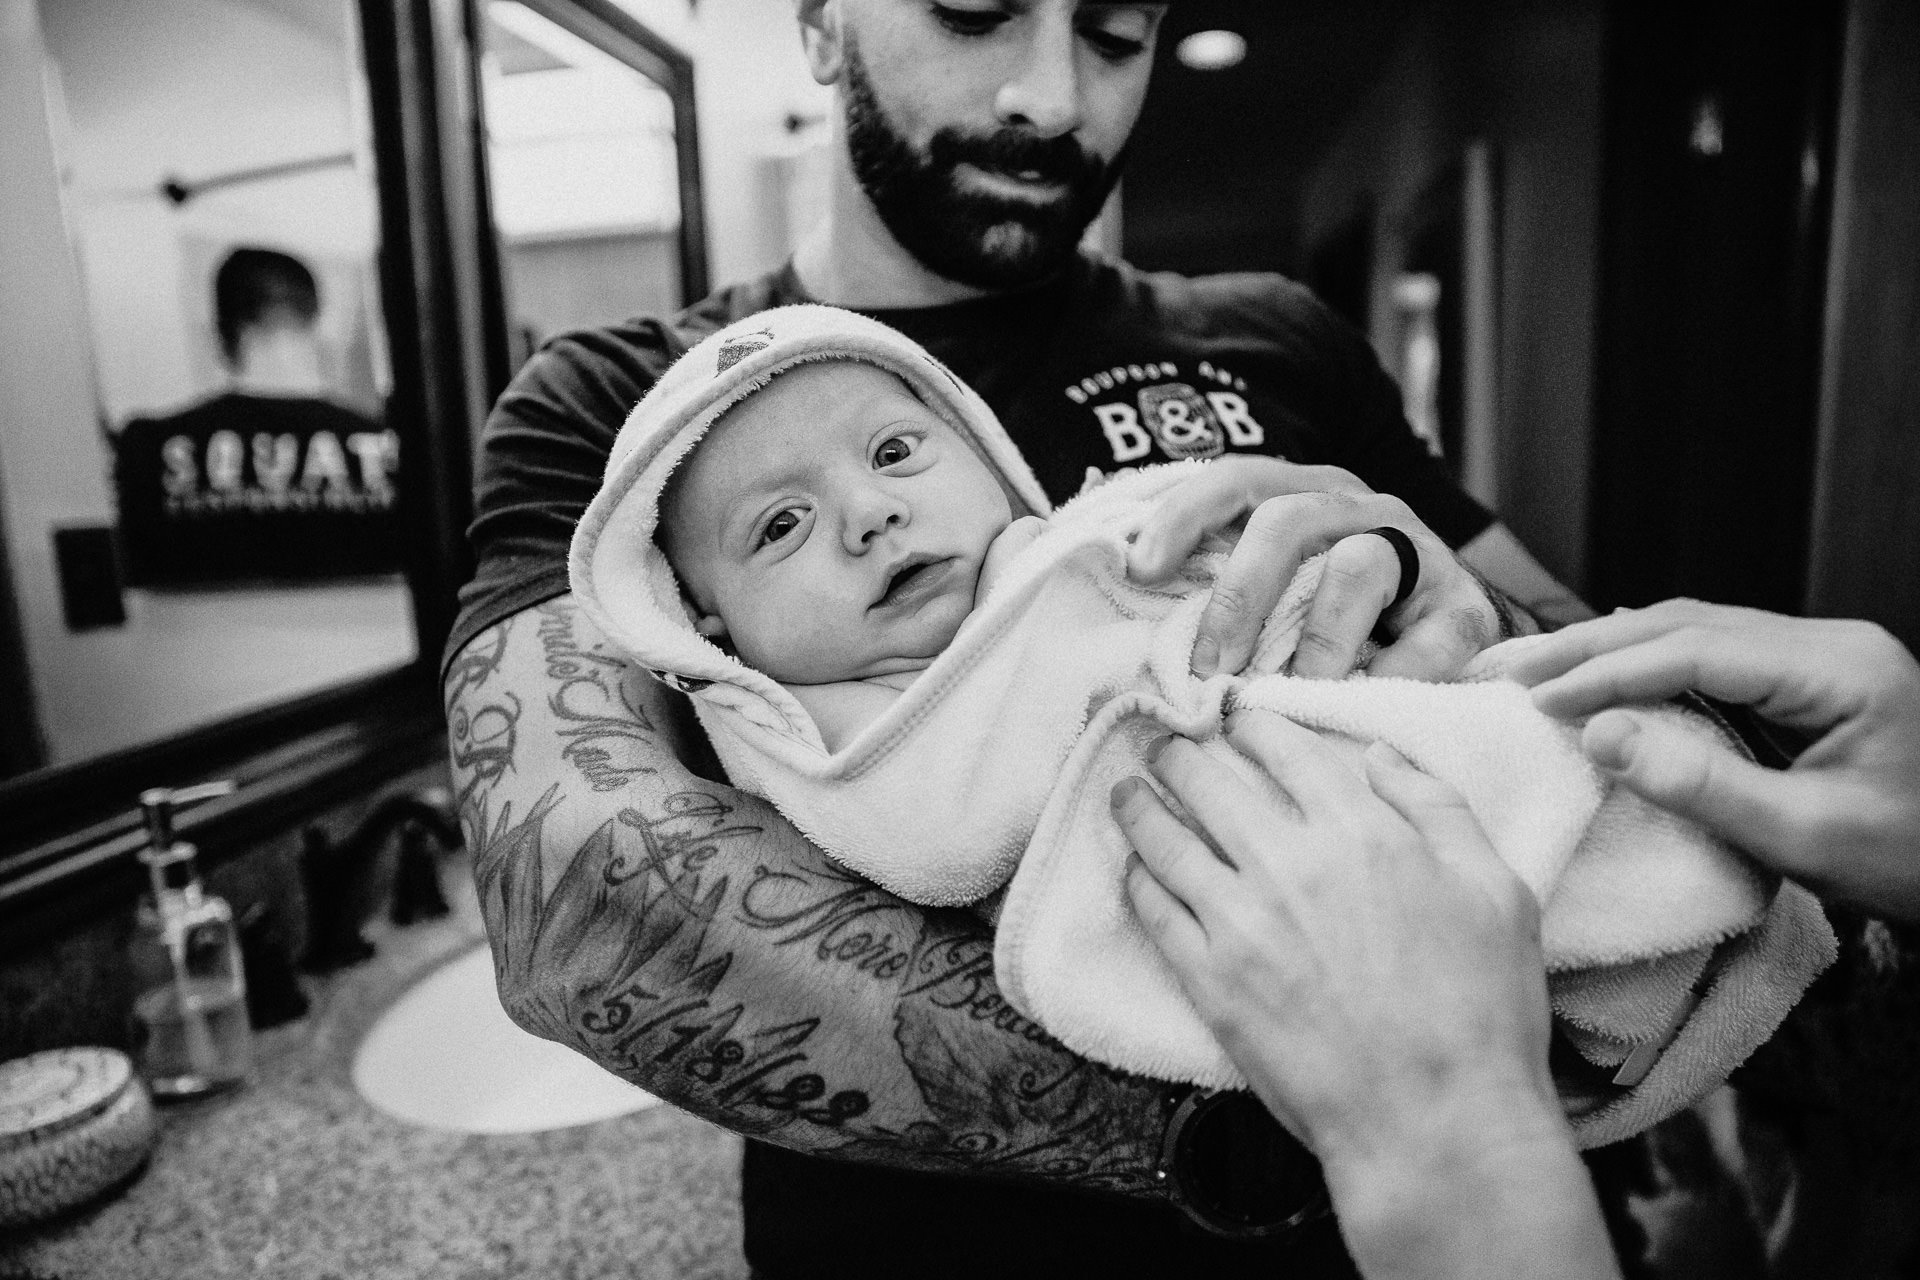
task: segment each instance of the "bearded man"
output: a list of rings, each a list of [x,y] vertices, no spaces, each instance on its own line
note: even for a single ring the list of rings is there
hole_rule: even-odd
[[[836,162],[826,218],[778,272],[721,290],[679,315],[560,336],[529,360],[499,401],[484,439],[473,539],[479,565],[446,653],[452,758],[505,1005],[527,1029],[569,1045],[658,1096],[748,1137],[742,1178],[746,1255],[759,1276],[1350,1275],[1335,1227],[1315,1206],[1313,1167],[1258,1110],[1163,1083],[1127,1077],[1074,1057],[1002,1000],[993,982],[991,929],[971,913],[908,904],[836,867],[765,802],[727,788],[679,697],[623,662],[567,595],[567,544],[625,416],[672,360],[714,329],[773,306],[808,301],[845,305],[888,322],[931,350],[992,405],[1056,502],[1080,490],[1089,473],[1179,458],[1223,458],[1169,500],[1136,545],[1137,576],[1167,575],[1213,529],[1240,532],[1193,653],[1196,671],[1238,670],[1294,565],[1321,549],[1332,557],[1295,660],[1299,675],[1343,675],[1376,625],[1389,641],[1370,664],[1379,673],[1443,679],[1525,617],[1479,575],[1523,601],[1564,594],[1492,516],[1457,488],[1403,421],[1398,393],[1365,342],[1298,286],[1271,274],[1193,279],[1141,272],[1078,247],[1114,182],[1145,94],[1163,5],[1041,0],[799,0],[800,36],[813,76],[837,90]],[[1396,525],[1418,553],[1409,567],[1394,542],[1365,531]]]

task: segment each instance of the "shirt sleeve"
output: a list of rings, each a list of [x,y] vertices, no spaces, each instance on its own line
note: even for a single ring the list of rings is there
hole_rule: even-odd
[[[1457,549],[1490,526],[1495,515],[1461,488],[1441,458],[1435,457],[1405,419],[1401,391],[1364,337],[1303,287],[1286,280],[1275,280],[1280,293],[1271,303],[1285,320],[1277,337],[1297,367],[1310,371],[1315,381],[1316,419],[1325,436],[1327,458],[1353,472],[1374,490],[1401,498],[1449,546]]]
[[[443,666],[478,633],[513,614],[568,591],[566,557],[573,530],[599,485],[612,444],[627,415],[683,346],[671,330],[657,321],[636,321],[622,326],[566,334],[552,340],[526,363],[499,399],[483,431],[476,468],[475,516],[468,533],[476,564],[474,576],[461,591],[459,611],[443,656]]]

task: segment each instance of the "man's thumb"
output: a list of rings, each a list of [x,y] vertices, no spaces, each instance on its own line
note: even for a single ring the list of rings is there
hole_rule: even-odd
[[[1595,765],[1649,802],[1696,822],[1727,841],[1758,854],[1776,854],[1782,836],[1799,824],[1792,822],[1792,794],[1802,780],[1751,763],[1724,746],[1698,737],[1659,717],[1615,708],[1592,717],[1582,734],[1582,747]]]

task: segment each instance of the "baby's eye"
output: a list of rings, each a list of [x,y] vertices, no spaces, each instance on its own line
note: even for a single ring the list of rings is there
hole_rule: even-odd
[[[874,465],[879,468],[884,468],[902,463],[914,454],[914,441],[905,436],[896,436],[884,441],[876,450],[874,456]]]
[[[764,546],[779,541],[794,531],[801,523],[802,513],[798,508],[788,508],[775,513],[762,529],[759,545]]]

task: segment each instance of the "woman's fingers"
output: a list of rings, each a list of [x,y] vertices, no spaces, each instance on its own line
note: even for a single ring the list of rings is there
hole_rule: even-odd
[[[1827,812],[1821,784],[1798,774],[1766,769],[1655,716],[1627,710],[1608,710],[1594,717],[1582,733],[1582,747],[1593,761],[1622,784],[1655,805],[1693,821],[1764,858],[1768,863],[1793,873],[1802,870],[1809,815]]]
[[[1188,905],[1169,891],[1148,866],[1144,857],[1137,851],[1130,859],[1125,874],[1126,889],[1136,914],[1148,936],[1168,958],[1176,974],[1185,983],[1189,974],[1199,972],[1208,949],[1205,931]]]
[[[1306,816],[1350,813],[1374,800],[1364,780],[1340,758],[1331,745],[1318,734],[1272,712],[1257,710],[1234,711],[1227,723],[1227,741],[1266,771]]]
[[[1115,785],[1109,798],[1113,815],[1124,836],[1159,884],[1197,915],[1224,887],[1223,882],[1233,874],[1199,835],[1179,821],[1145,780],[1132,776]]]
[[[1364,755],[1368,781],[1374,792],[1412,826],[1426,849],[1439,861],[1490,890],[1507,892],[1522,885],[1497,852],[1459,791],[1421,771],[1385,741],[1375,741]]]

